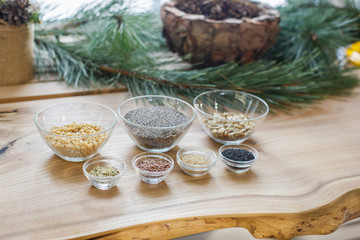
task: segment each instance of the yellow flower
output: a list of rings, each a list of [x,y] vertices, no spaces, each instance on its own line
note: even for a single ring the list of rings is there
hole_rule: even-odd
[[[346,50],[346,54],[348,58],[349,61],[355,65],[359,67],[360,67],[360,41],[358,41],[349,46]]]

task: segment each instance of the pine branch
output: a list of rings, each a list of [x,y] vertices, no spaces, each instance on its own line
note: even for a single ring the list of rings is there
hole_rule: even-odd
[[[87,61],[74,53],[68,51],[65,47],[61,47],[61,44],[57,44],[43,39],[36,38],[35,41],[36,45],[35,49],[35,53],[38,57],[35,62],[37,72],[36,73],[40,75],[44,75],[56,72],[59,80],[63,79],[69,84],[76,86],[100,86],[103,84],[107,83],[107,85],[114,85],[118,79],[116,75],[111,76],[107,76],[99,70],[97,65],[93,62]]]
[[[51,67],[43,61],[39,60],[37,66],[39,72],[54,71],[70,85],[86,86],[93,85],[114,85],[122,81],[133,95],[154,94],[162,94],[176,96],[180,94],[191,97],[210,89],[234,89],[253,93],[261,97],[274,107],[285,109],[322,99],[330,95],[348,94],[352,88],[358,85],[358,79],[336,66],[335,50],[353,40],[355,34],[360,28],[355,14],[343,14],[343,9],[338,9],[322,1],[312,1],[290,2],[289,7],[281,8],[282,18],[282,31],[279,36],[279,41],[271,50],[266,59],[243,65],[236,63],[230,63],[219,66],[202,69],[176,70],[161,70],[164,64],[168,64],[173,61],[156,61],[151,53],[156,52],[168,52],[161,36],[161,23],[159,17],[151,14],[137,14],[128,12],[128,8],[117,1],[111,0],[104,3],[98,3],[84,8],[64,25],[53,29],[42,29],[37,36],[36,44],[38,49],[36,54],[40,60],[45,52],[45,59],[51,59]],[[69,43],[62,40],[63,36],[71,36],[73,41]]]
[[[165,93],[160,86],[176,88],[178,92],[184,93],[189,96],[195,96],[201,91],[212,89],[231,89],[249,92],[259,96],[263,98],[273,106],[284,107],[294,106],[299,104],[308,103],[321,99],[331,94],[348,94],[348,90],[358,85],[358,79],[353,76],[343,76],[343,71],[328,73],[325,75],[315,69],[309,70],[306,60],[302,59],[298,61],[285,64],[277,64],[273,62],[260,61],[245,65],[239,66],[235,63],[223,65],[216,68],[197,70],[197,75],[190,71],[185,72],[179,71],[158,72],[159,76],[162,76],[162,80],[136,77],[139,81],[133,80],[130,90],[149,94],[163,94]],[[164,78],[172,80],[165,81]],[[157,86],[160,88],[153,88]]]
[[[310,60],[309,65],[312,67],[318,66],[318,61],[327,61],[327,65],[333,65],[337,58],[336,51],[339,47],[344,46],[354,41],[356,34],[360,32],[359,17],[347,13],[344,9],[340,9],[333,6],[326,1],[322,0],[318,1],[303,0],[297,1],[291,0],[288,5],[279,9],[282,17],[280,24],[282,30],[278,36],[278,41],[274,47],[270,50],[268,55],[276,56],[277,60],[281,61],[285,60],[290,61],[295,60],[306,55]],[[314,57],[313,52],[320,53]]]

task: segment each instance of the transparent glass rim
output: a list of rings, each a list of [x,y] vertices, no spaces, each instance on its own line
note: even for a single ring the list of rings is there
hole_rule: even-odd
[[[125,172],[127,168],[127,167],[124,161],[111,157],[103,156],[101,157],[94,157],[87,160],[83,165],[82,169],[86,176],[88,176],[93,179],[98,180],[109,180],[116,179],[122,176]],[[122,168],[118,175],[109,177],[98,177],[90,174],[86,169],[89,165],[99,162],[101,162],[102,161],[115,162],[120,164]]]
[[[196,113],[194,107],[190,104],[185,101],[178,98],[160,95],[145,95],[143,96],[133,97],[128,99],[121,103],[118,107],[118,113],[121,119],[126,123],[135,126],[143,128],[145,128],[157,130],[162,130],[173,129],[185,126],[191,124],[194,119],[195,119],[196,115]],[[124,118],[126,117],[121,114],[120,108],[125,104],[131,101],[137,100],[139,99],[143,99],[145,98],[162,98],[171,99],[183,103],[192,109],[193,114],[192,115],[191,119],[190,119],[186,122],[179,125],[167,127],[152,127],[144,125],[134,123]]]
[[[237,164],[250,163],[251,163],[257,160],[258,156],[258,151],[253,147],[249,145],[245,144],[233,145],[235,144],[225,144],[219,148],[219,154],[221,157],[223,159],[229,162]],[[243,149],[242,146],[246,148],[248,148],[252,150],[252,153],[256,153],[254,155],[255,158],[254,159],[249,161],[245,161],[241,162],[242,161],[236,161],[228,158],[224,156],[223,157],[222,151],[224,148],[229,147],[234,148],[238,148]]]
[[[97,103],[93,102],[81,101],[64,101],[66,102],[57,103],[43,108],[35,115],[34,120],[36,126],[42,131],[47,133],[47,134],[59,137],[70,138],[83,138],[97,136],[109,131],[109,130],[113,129],[116,124],[118,120],[117,115],[114,110],[102,104]],[[46,130],[39,125],[38,120],[39,115],[46,110],[47,110],[53,107],[63,104],[71,104],[69,103],[84,104],[91,104],[103,107],[113,113],[114,117],[114,122],[107,128],[97,133],[93,134],[78,136],[69,136],[52,133]]]
[[[178,150],[176,154],[177,161],[179,165],[185,166],[196,169],[208,168],[212,166],[216,163],[216,159],[217,159],[215,152],[205,147],[201,146],[187,146],[189,147],[184,147]],[[210,157],[211,161],[210,163],[203,165],[198,165],[185,162],[182,159],[181,161],[181,157],[183,154],[190,153],[192,152],[197,152],[202,153]],[[184,151],[184,149],[188,149],[186,148],[193,148],[192,150]],[[209,152],[207,152],[203,151],[205,150]]]
[[[138,154],[137,154],[133,157],[132,161],[132,165],[134,169],[135,169],[142,175],[161,176],[165,175],[170,172],[171,172],[174,166],[174,161],[171,156],[168,155],[164,153],[157,153],[147,152],[143,152]],[[152,172],[140,169],[136,166],[136,162],[145,156],[154,157],[159,157],[163,159],[165,159],[170,162],[170,168],[164,171],[158,172]]]
[[[269,111],[269,107],[267,103],[264,100],[257,96],[246,92],[241,91],[229,90],[210,90],[212,91],[207,91],[200,94],[194,98],[193,103],[195,109],[202,114],[210,118],[218,119],[223,121],[236,122],[242,122],[251,121],[263,118],[267,115]],[[249,118],[245,120],[232,120],[214,116],[203,111],[196,106],[196,103],[201,96],[211,93],[215,93],[218,92],[230,92],[237,93],[245,95],[250,96],[258,100],[265,105],[266,109],[265,113],[257,117],[251,118]]]

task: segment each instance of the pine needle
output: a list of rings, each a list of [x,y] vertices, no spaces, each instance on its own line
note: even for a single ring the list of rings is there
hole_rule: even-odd
[[[193,97],[201,92],[211,89],[231,89],[253,93],[262,98],[274,107],[287,110],[305,103],[311,103],[331,95],[345,95],[350,93],[352,88],[358,85],[358,79],[350,74],[348,69],[341,69],[337,64],[335,52],[338,47],[351,43],[360,31],[359,11],[352,0],[347,1],[346,8],[352,11],[337,8],[324,1],[289,1],[288,5],[279,9],[282,18],[281,25],[282,30],[278,37],[278,42],[263,59],[249,64],[229,63],[218,66],[201,69],[163,70],[167,63],[177,64],[179,60],[158,60],[153,53],[161,53],[156,56],[165,55],[169,52],[161,35],[161,22],[159,16],[152,13],[134,13],[126,3],[113,0],[103,2],[96,2],[85,6],[72,18],[67,20],[54,28],[44,28],[36,30],[36,67],[39,74],[57,73],[58,78],[66,81],[69,85],[80,86],[92,86],[115,85],[120,82],[126,85],[133,95],[158,94]],[[70,36],[71,42],[64,40]]]

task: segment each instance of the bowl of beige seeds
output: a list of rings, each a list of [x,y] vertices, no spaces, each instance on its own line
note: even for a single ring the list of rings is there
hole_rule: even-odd
[[[106,106],[97,103],[87,102],[63,102],[45,108],[38,112],[35,117],[35,124],[42,138],[54,153],[65,160],[75,162],[80,162],[88,159],[96,155],[109,139],[117,122],[117,116],[115,112]]]
[[[206,174],[215,166],[217,158],[216,154],[208,148],[201,146],[188,146],[184,147],[177,151],[177,155],[176,156],[177,162],[183,171],[189,175],[196,177],[201,176]]]
[[[194,107],[197,113],[198,118],[202,124],[205,131],[214,141],[224,144],[240,144],[252,135],[265,119],[269,111],[268,104],[260,98],[254,95],[245,92],[232,90],[215,90],[202,93],[195,98],[193,102]]]

